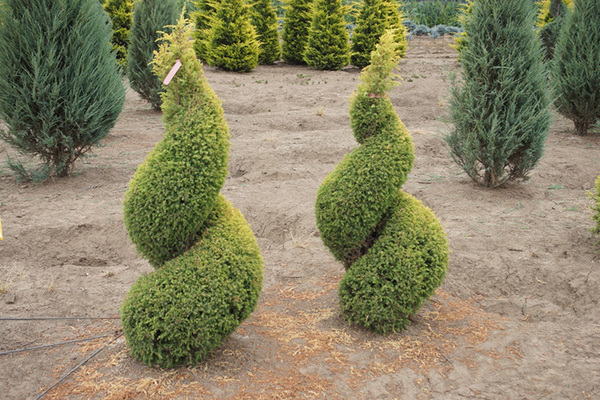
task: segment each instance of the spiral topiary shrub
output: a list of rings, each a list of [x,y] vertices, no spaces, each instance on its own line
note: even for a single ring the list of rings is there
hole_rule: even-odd
[[[146,364],[166,367],[195,364],[206,358],[215,347],[219,346],[256,307],[262,282],[262,258],[252,231],[242,215],[219,193],[227,173],[229,133],[219,99],[206,81],[190,40],[191,29],[182,18],[171,34],[166,34],[154,61],[154,70],[162,79],[179,58],[182,66],[163,94],[163,118],[166,128],[166,134],[136,171],[124,199],[124,221],[130,236],[140,254],[149,259],[156,271],[140,278],[133,286],[121,307],[121,318],[124,332],[132,354]]]
[[[321,185],[316,202],[316,220],[323,241],[335,257],[343,263],[347,271],[340,284],[339,292],[341,308],[346,319],[351,323],[356,323],[380,333],[386,333],[404,329],[409,322],[409,316],[415,314],[424,302],[443,281],[448,261],[448,248],[444,231],[432,211],[401,189],[413,164],[414,150],[411,138],[386,94],[396,83],[392,73],[399,59],[391,30],[382,36],[381,43],[373,53],[370,65],[363,70],[358,90],[352,97],[350,111],[351,125],[355,138],[361,145],[345,157]]]

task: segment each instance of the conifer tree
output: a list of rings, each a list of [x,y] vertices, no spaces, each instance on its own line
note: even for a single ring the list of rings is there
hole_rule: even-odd
[[[209,356],[212,350],[222,343],[256,307],[262,283],[262,260],[258,245],[251,229],[241,213],[228,202],[220,192],[226,176],[229,150],[229,132],[220,101],[207,82],[190,40],[191,29],[182,18],[171,34],[166,35],[153,61],[154,71],[162,80],[179,59],[181,66],[163,93],[163,118],[165,134],[136,172],[125,195],[124,206],[124,222],[130,236],[140,254],[147,258],[157,270],[139,278],[131,289],[121,307],[121,321],[131,354],[148,365],[166,367],[196,364]]]
[[[282,56],[285,61],[292,64],[305,64],[304,56],[308,35],[312,20],[312,0],[290,0],[286,6],[285,11],[282,38]]]
[[[331,174],[326,177],[318,191],[315,209],[317,225],[324,243],[336,258],[343,263],[347,271],[340,283],[339,294],[341,307],[345,317],[351,323],[356,323],[380,333],[388,333],[404,329],[410,319],[443,281],[448,263],[448,246],[444,231],[432,211],[401,189],[413,165],[414,149],[410,135],[398,116],[387,94],[397,83],[392,72],[397,67],[399,59],[393,32],[389,31],[381,37],[381,43],[372,54],[369,66],[363,69],[358,89],[351,99],[350,118],[353,133],[360,146],[347,155]]]
[[[556,98],[555,105],[559,113],[574,122],[576,132],[580,135],[585,135],[600,116],[600,0],[576,0],[574,9],[571,16],[566,20],[558,38],[555,49],[555,58],[552,73],[552,78]]]
[[[249,6],[245,4],[243,0],[229,0],[221,2],[217,8],[210,33],[209,32],[210,41],[208,51],[208,64],[230,71],[248,72],[258,65],[258,57],[260,51],[256,33],[251,23]]]
[[[445,138],[455,162],[476,182],[487,187],[497,187],[509,180],[525,179],[542,156],[550,119],[546,89],[546,76],[542,62],[542,51],[534,30],[535,8],[531,2],[519,0],[476,0],[471,6],[464,25],[465,35],[459,51],[462,67],[462,85],[454,81],[449,112],[455,129]]]
[[[220,0],[198,0],[194,3],[196,10],[193,14],[195,29],[193,34],[194,42],[194,49],[199,60],[207,62],[210,42],[210,34],[213,24],[212,22],[216,14],[216,10]]]
[[[406,53],[407,42],[406,39],[406,29],[403,23],[403,17],[396,0],[383,0],[383,12],[387,21],[386,26],[386,30],[390,29],[394,31],[394,40],[396,44],[396,50],[400,58],[404,57]]]
[[[106,135],[113,126],[122,108],[124,97],[124,88],[111,44],[110,20],[99,2],[86,0],[2,0],[0,4],[0,116],[5,126],[0,132],[0,136],[21,153],[41,159],[44,163],[38,177],[41,181],[51,174],[63,177],[71,172],[75,161],[85,154]],[[29,174],[17,161],[13,166],[19,171]]]
[[[137,92],[157,110],[159,110],[162,102],[160,95],[162,90],[160,80],[154,75],[150,64],[154,56],[153,52],[158,49],[157,39],[160,35],[160,31],[168,30],[167,26],[175,24],[180,12],[177,0],[139,0],[134,3],[133,23],[131,32],[127,63],[127,73],[131,88]]]
[[[384,12],[383,0],[364,0],[356,20],[356,27],[353,33],[351,51],[351,64],[360,68],[367,66],[370,61],[371,53],[375,48],[386,28],[387,24],[386,16]]]
[[[270,0],[256,0],[253,5],[252,10],[252,23],[255,29],[260,46],[259,64],[264,65],[268,65],[280,59],[281,55],[281,47],[279,42],[278,25],[276,12],[275,8]]]
[[[133,7],[133,0],[109,0],[104,4],[104,9],[112,20],[112,39],[113,47],[116,51],[117,55],[117,59],[123,71],[126,71],[127,57],[127,49],[129,42],[129,36],[132,23]]]
[[[345,26],[345,11],[346,7],[342,6],[342,0],[316,0],[314,7],[312,20],[304,55],[304,59],[307,64],[312,67],[323,70],[338,70],[346,66],[349,62],[349,36]]]
[[[544,14],[545,8],[543,9],[538,22],[540,38],[543,46],[546,52],[545,57],[547,60],[551,60],[554,55],[554,47],[560,31],[564,22],[568,17],[572,10],[561,0],[551,0],[548,4],[547,10]]]

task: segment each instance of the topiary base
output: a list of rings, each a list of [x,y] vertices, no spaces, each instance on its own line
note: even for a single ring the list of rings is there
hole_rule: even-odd
[[[213,349],[222,343],[256,307],[262,283],[262,260],[258,245],[248,224],[241,213],[221,195],[207,222],[206,227],[193,247],[181,256],[168,262],[160,269],[139,279],[133,286],[121,307],[121,318],[124,332],[132,355],[144,363],[152,366],[171,367],[179,365],[193,365],[207,358]]]

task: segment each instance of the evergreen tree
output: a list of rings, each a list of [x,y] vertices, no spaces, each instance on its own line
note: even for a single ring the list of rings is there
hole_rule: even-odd
[[[208,51],[210,43],[210,33],[212,28],[213,22],[219,2],[219,0],[197,0],[195,4],[196,11],[193,13],[193,17],[195,25],[195,29],[193,33],[194,43],[194,47],[197,57],[201,60],[205,62],[208,60]]]
[[[345,26],[345,8],[342,4],[342,0],[316,0],[314,8],[311,26],[309,30],[307,43],[304,55],[304,59],[307,64],[312,67],[323,70],[338,70],[349,64],[349,36]]]
[[[270,0],[256,0],[253,5],[252,12],[252,23],[255,29],[260,46],[259,64],[264,65],[272,64],[275,61],[279,60],[281,56],[281,47],[279,42],[278,25],[276,12],[275,8]]]
[[[250,21],[250,10],[243,0],[225,0],[218,6],[209,36],[210,40],[208,51],[208,63],[226,70],[241,72],[248,72],[258,65],[258,57],[260,51],[256,33]]]
[[[459,53],[462,65],[462,85],[453,82],[450,114],[455,129],[445,138],[453,158],[473,180],[487,187],[497,187],[511,179],[525,179],[542,156],[550,119],[546,89],[546,76],[542,62],[542,51],[534,30],[535,10],[533,3],[520,0],[476,0],[471,6],[464,25],[465,34]]]
[[[305,64],[304,56],[308,35],[312,20],[312,0],[289,0],[290,2],[286,5],[285,10],[282,38],[282,57],[286,62],[294,64]]]
[[[315,209],[317,225],[324,243],[347,270],[340,283],[339,294],[342,311],[349,323],[356,323],[380,333],[388,333],[404,329],[410,319],[443,281],[448,263],[448,246],[444,231],[432,211],[401,189],[413,165],[414,149],[410,135],[398,116],[387,94],[397,84],[392,73],[397,66],[399,59],[393,31],[389,31],[381,37],[381,44],[373,51],[369,66],[363,69],[358,90],[351,98],[350,119],[353,133],[360,146],[344,157],[342,161],[323,182],[318,192]]]
[[[113,47],[116,51],[119,64],[124,71],[126,70],[127,58],[127,49],[129,41],[129,35],[132,23],[133,7],[133,0],[108,0],[104,6],[105,11],[107,12],[112,22],[112,39]]]
[[[360,68],[367,66],[370,61],[371,53],[375,48],[385,30],[387,25],[387,18],[384,12],[383,0],[364,0],[356,20],[356,27],[353,33],[351,51],[351,64]]]
[[[110,41],[111,37],[110,22],[100,3],[86,0],[2,0],[0,4],[0,114],[6,129],[0,131],[0,136],[21,153],[41,158],[44,164],[41,179],[53,173],[60,177],[68,175],[77,159],[85,154],[109,132],[121,111],[124,99],[124,89]],[[14,167],[26,173],[18,161]]]
[[[548,60],[552,59],[554,55],[554,47],[560,31],[564,22],[572,10],[561,0],[551,0],[548,5],[548,11],[545,15],[541,15],[538,24],[540,27],[540,38],[543,46],[546,52],[545,57]]]
[[[577,134],[586,135],[596,120],[600,118],[600,0],[577,0],[572,14],[565,22],[555,47],[555,58],[552,73],[556,99],[555,106],[560,113],[574,122]]]
[[[136,172],[125,195],[124,206],[124,221],[130,236],[140,254],[148,259],[157,271],[141,277],[133,286],[121,307],[121,321],[131,354],[146,364],[167,367],[196,364],[209,356],[211,351],[222,343],[256,307],[262,283],[262,260],[257,242],[244,216],[219,193],[226,178],[229,147],[229,132],[220,101],[207,82],[190,40],[191,29],[182,18],[171,34],[166,34],[154,61],[154,70],[162,81],[178,59],[182,65],[163,94],[163,118],[165,134]]]
[[[180,12],[177,0],[137,0],[134,5],[133,22],[127,62],[128,66],[127,70],[130,86],[152,105],[156,110],[160,110],[162,101],[160,95],[162,90],[160,80],[152,72],[151,62],[154,56],[153,52],[158,49],[158,40],[161,31],[169,30],[168,26],[175,24]]]
[[[383,12],[387,22],[386,25],[386,30],[389,29],[393,30],[394,34],[394,40],[396,44],[396,50],[400,58],[405,57],[407,45],[406,36],[406,29],[403,23],[403,17],[396,0],[384,0],[382,4],[383,6]]]

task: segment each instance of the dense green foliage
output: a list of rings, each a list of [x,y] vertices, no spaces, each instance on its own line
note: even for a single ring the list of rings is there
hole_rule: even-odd
[[[400,7],[403,14],[417,25],[424,25],[428,27],[433,27],[439,25],[456,26],[460,26],[460,16],[463,8],[464,0],[456,0],[405,0]]]
[[[552,80],[555,90],[555,106],[560,113],[574,122],[576,132],[580,135],[585,135],[600,116],[600,2],[596,0],[577,0],[571,16],[567,18],[559,35],[555,48],[555,58],[552,73]]]
[[[272,64],[275,61],[279,60],[281,56],[281,47],[279,42],[278,25],[276,10],[271,1],[272,0],[256,0],[252,8],[252,23],[255,29],[260,46],[259,64],[264,65]]]
[[[221,2],[217,8],[209,36],[210,40],[208,50],[208,64],[227,70],[241,72],[248,72],[258,65],[258,59],[260,51],[256,33],[251,23],[249,6],[245,4],[243,0],[229,0]]]
[[[534,30],[535,14],[534,4],[520,0],[478,0],[472,4],[464,25],[466,34],[459,52],[462,65],[462,84],[453,82],[450,109],[451,119],[455,127],[446,138],[453,158],[474,181],[487,187],[497,187],[511,179],[525,179],[542,155],[550,120],[546,87],[546,76],[542,59],[542,51]]]
[[[371,53],[375,48],[386,29],[387,23],[384,13],[383,0],[365,0],[356,19],[356,27],[353,32],[351,52],[351,64],[362,68],[368,65],[370,61]]]
[[[162,101],[160,95],[162,89],[160,80],[152,71],[151,62],[158,47],[157,39],[160,35],[160,31],[168,30],[167,26],[175,24],[180,13],[178,0],[139,0],[134,3],[133,24],[131,29],[127,63],[127,74],[131,88],[137,92],[155,108],[159,111]]]
[[[104,4],[104,9],[112,20],[112,39],[113,47],[116,51],[119,64],[123,70],[126,70],[127,58],[127,49],[129,42],[129,36],[132,23],[133,7],[133,0],[109,0]]]
[[[543,46],[546,52],[545,56],[547,60],[551,60],[554,55],[554,47],[565,20],[568,19],[569,15],[571,12],[569,8],[564,4],[562,0],[552,0],[549,5],[548,12],[544,18],[537,22],[540,27],[539,34]]]
[[[312,0],[290,0],[289,4],[286,5],[282,36],[282,57],[286,62],[294,64],[305,64],[304,57],[306,44],[308,40],[308,34],[312,20]]]
[[[394,39],[396,43],[396,50],[400,58],[404,57],[406,50],[406,39],[405,35],[406,31],[402,22],[402,18],[395,0],[365,0],[360,10],[356,20],[357,25],[353,33],[352,40],[352,45],[351,64],[362,68],[369,64],[372,52],[375,48],[384,32],[390,29],[394,31]]]
[[[198,58],[199,59],[206,62],[208,59],[210,40],[210,34],[216,12],[218,5],[218,0],[198,0],[194,3],[197,10],[193,14],[195,29],[193,33],[195,51]]]
[[[392,33],[382,35],[381,43],[373,53],[371,64],[362,71],[360,84],[351,101],[350,113],[351,125],[356,139],[361,145],[346,156],[330,175],[326,177],[318,192],[315,213],[322,240],[336,258],[342,262],[348,271],[341,281],[339,292],[342,311],[350,323],[357,323],[380,333],[387,333],[403,329],[409,322],[409,316],[413,315],[442,282],[448,264],[448,248],[444,232],[431,210],[400,189],[413,165],[414,150],[411,138],[386,93],[396,84],[392,73],[399,59]]]
[[[386,30],[390,29],[394,31],[394,40],[396,44],[396,51],[399,57],[401,58],[405,57],[407,44],[406,37],[406,29],[403,23],[403,16],[398,7],[396,0],[384,0],[383,5],[383,12],[387,23]]]
[[[339,70],[349,64],[349,35],[345,27],[346,23],[344,17],[346,8],[342,6],[341,0],[316,0],[314,7],[312,21],[308,34],[308,38],[304,55],[304,59],[307,64],[312,67],[323,70]]]
[[[229,143],[229,133],[220,101],[207,82],[190,40],[191,30],[182,19],[171,34],[167,35],[154,60],[154,72],[163,79],[179,58],[183,64],[163,94],[163,118],[166,134],[136,171],[124,200],[124,221],[131,238],[139,252],[158,270],[141,278],[134,285],[121,307],[123,329],[132,354],[146,364],[167,367],[184,364],[192,365],[206,358],[256,307],[262,282],[262,257],[252,231],[242,215],[219,192],[226,177]]]
[[[0,6],[0,117],[6,126],[0,132],[0,136],[21,153],[41,159],[44,164],[41,179],[53,174],[64,176],[69,174],[75,161],[87,152],[109,132],[121,111],[124,99],[124,88],[111,44],[110,20],[99,2],[85,0],[2,0]],[[23,167],[17,162],[16,167],[23,171]]]

